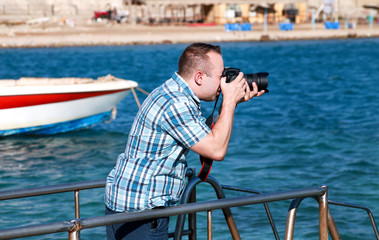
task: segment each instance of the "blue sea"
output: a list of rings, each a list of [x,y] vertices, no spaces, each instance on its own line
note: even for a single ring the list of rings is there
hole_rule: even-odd
[[[238,106],[235,113],[234,128],[225,161],[214,163],[211,175],[223,184],[255,189],[264,193],[328,185],[330,200],[349,202],[368,206],[379,221],[379,38],[365,39],[221,43],[225,66],[237,67],[246,73],[269,72],[269,93]],[[131,93],[118,106],[117,119],[110,123],[100,123],[89,129],[51,136],[13,136],[0,139],[0,191],[10,190],[89,180],[104,179],[115,164],[118,154],[124,150],[130,128],[138,107]],[[117,77],[137,81],[141,88],[149,92],[168,79],[177,68],[177,61],[186,44],[169,44],[163,45],[110,46],[14,49],[0,49],[0,79],[17,79],[21,77],[89,77],[94,78],[111,74]],[[0,229],[17,226],[60,221],[74,218],[74,193],[63,193],[54,195],[0,202]],[[366,211],[331,205],[330,209],[343,240],[376,239]],[[275,239],[262,204],[231,209],[243,239]],[[312,199],[304,199],[297,214],[294,239],[318,239],[318,204]],[[81,191],[81,218],[104,215],[103,189]],[[281,239],[284,239],[287,213],[290,201],[268,203]],[[214,239],[231,239],[229,232],[221,211],[213,211]],[[105,239],[105,228],[82,230],[81,239]],[[215,195],[207,183],[197,186],[199,201],[215,199]],[[206,213],[198,213],[198,239],[206,239]],[[68,239],[67,233],[58,233],[29,239]],[[200,163],[196,154],[191,153],[188,160],[189,166],[200,170]],[[203,102],[202,110],[205,117],[211,113],[214,104]],[[232,197],[243,196],[247,194],[226,191],[226,195]],[[146,97],[143,93],[137,93],[141,101]],[[170,230],[174,230],[172,220]]]

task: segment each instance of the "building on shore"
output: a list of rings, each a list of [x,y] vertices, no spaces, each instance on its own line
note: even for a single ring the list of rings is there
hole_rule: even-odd
[[[150,13],[146,15],[141,14],[138,16],[146,16],[153,20],[151,21],[176,22],[184,21],[189,22],[200,22],[222,24],[240,22],[263,23],[265,19],[269,23],[291,22],[294,23],[308,23],[312,21],[312,16],[317,21],[324,21],[326,20],[333,21],[341,19],[364,19],[372,13],[365,6],[372,6],[377,7],[374,16],[378,15],[379,4],[377,0],[272,0],[268,1],[256,0],[188,0],[184,1],[180,0],[145,0],[144,2],[146,7],[145,11]]]
[[[378,0],[271,0],[267,1],[257,0],[84,0],[80,1],[70,0],[0,0],[0,19],[15,17],[46,17],[51,16],[83,18],[89,19],[94,18],[96,12],[105,16],[110,19],[116,16],[128,23],[163,24],[198,23],[210,23],[219,24],[248,22],[249,23],[261,23],[266,22],[270,24],[285,22],[298,23],[308,23],[312,21],[321,21],[352,20],[358,23],[368,23],[371,17],[372,21],[377,19],[379,6]]]

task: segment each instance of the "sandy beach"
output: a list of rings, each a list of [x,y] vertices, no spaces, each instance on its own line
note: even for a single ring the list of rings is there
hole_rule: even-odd
[[[244,41],[267,41],[290,40],[315,39],[379,37],[379,25],[375,25],[371,28],[367,25],[359,25],[354,29],[344,29],[344,26],[337,30],[325,29],[323,24],[317,24],[314,30],[311,24],[295,24],[293,31],[285,31],[279,30],[278,24],[272,25],[268,25],[268,30],[264,32],[263,25],[253,25],[253,31],[246,31],[226,32],[223,25],[211,26],[167,25],[150,26],[146,25],[135,25],[111,23],[100,23],[88,22],[72,26],[58,22],[55,23],[41,24],[0,25],[0,48],[43,47],[80,46],[115,45],[151,44],[170,43],[185,43],[198,41],[211,42]]]

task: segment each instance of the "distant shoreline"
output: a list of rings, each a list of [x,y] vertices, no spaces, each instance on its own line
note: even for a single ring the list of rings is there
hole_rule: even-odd
[[[8,27],[4,26],[0,26],[0,48],[25,48],[48,47],[66,47],[89,46],[137,45],[166,44],[187,43],[199,41],[216,43],[221,42],[273,41],[313,40],[332,39],[363,38],[375,38],[379,37],[379,26],[375,25],[371,30],[368,26],[360,26],[355,29],[324,30],[321,24],[317,25],[315,30],[310,24],[299,24],[294,26],[294,30],[290,31],[280,31],[276,25],[269,26],[267,31],[262,30],[263,26],[253,26],[253,31],[247,31],[225,32],[224,26],[204,26],[200,27],[182,26],[157,26],[135,25],[111,24],[99,24],[94,23],[70,27],[66,25],[58,26],[38,26],[30,25]]]

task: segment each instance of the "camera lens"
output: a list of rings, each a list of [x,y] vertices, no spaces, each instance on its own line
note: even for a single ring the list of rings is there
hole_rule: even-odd
[[[245,78],[250,88],[250,90],[253,90],[253,86],[252,85],[254,81],[257,85],[258,89],[258,91],[265,90],[265,92],[269,92],[267,88],[268,87],[268,83],[267,76],[270,75],[266,72],[261,72],[257,73],[249,74],[244,74],[244,78]]]
[[[249,86],[250,90],[254,90],[252,85],[254,81],[257,85],[258,89],[258,91],[264,90],[266,93],[270,91],[267,89],[268,85],[268,81],[267,76],[270,74],[266,72],[257,72],[259,73],[245,74],[244,73],[244,78],[245,78]],[[223,72],[222,77],[226,77],[226,81],[227,83],[233,81],[238,75],[241,69],[235,68],[226,67]]]

